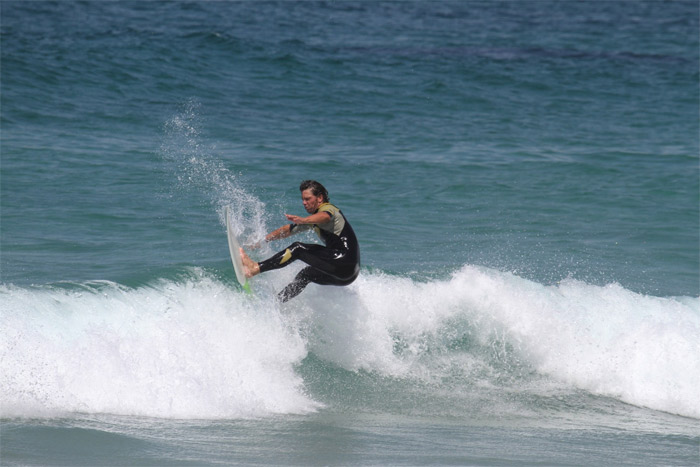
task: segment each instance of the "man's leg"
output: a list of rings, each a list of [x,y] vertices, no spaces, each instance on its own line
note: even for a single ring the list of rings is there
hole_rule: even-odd
[[[294,280],[283,289],[278,295],[281,301],[285,302],[301,293],[308,284],[312,282],[322,285],[347,285],[353,281],[357,275],[356,266],[344,262],[342,253],[317,244],[307,244],[295,242],[286,249],[259,263],[255,262],[247,256],[241,248],[241,255],[246,273],[246,277],[251,277],[265,271],[283,268],[298,259],[309,265],[298,273]]]
[[[300,271],[292,282],[286,286],[283,290],[279,292],[278,297],[283,303],[288,301],[300,294],[311,281],[312,283],[310,272],[313,271],[309,266]]]
[[[324,246],[316,244],[308,244],[296,242],[287,248],[279,252],[267,259],[258,263],[249,258],[247,254],[241,248],[241,257],[247,277],[251,277],[263,272],[281,268],[286,266],[295,260],[300,259],[314,268],[319,269],[325,272],[331,272],[324,270],[334,267],[333,262],[334,258],[333,251]]]

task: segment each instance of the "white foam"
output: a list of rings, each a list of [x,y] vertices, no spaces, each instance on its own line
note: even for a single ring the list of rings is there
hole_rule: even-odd
[[[379,274],[361,277],[354,286],[356,308],[336,328],[341,334],[330,349],[319,346],[326,358],[350,368],[360,368],[397,375],[419,371],[436,374],[442,358],[451,352],[444,346],[455,333],[469,334],[483,345],[505,342],[526,362],[539,372],[595,394],[614,397],[632,404],[700,419],[700,299],[695,297],[662,298],[637,294],[615,284],[602,287],[571,280],[552,286],[545,286],[510,274],[466,265],[449,280],[424,283]],[[392,350],[399,336],[404,350],[399,354]],[[427,364],[433,366],[426,369],[426,356],[437,356]],[[474,358],[465,360],[466,364],[475,364]],[[437,347],[441,338],[443,348]]]
[[[473,303],[482,305],[477,311],[483,318],[504,331],[515,346],[537,370],[596,394],[611,396],[629,403],[678,414],[700,418],[700,400],[697,390],[700,385],[700,300],[695,299],[693,305],[670,298],[660,298],[636,294],[616,284],[601,287],[570,280],[554,286],[544,286],[507,274],[485,274],[473,268],[465,268],[452,279],[458,289],[467,289],[476,281],[486,282],[494,300],[483,297]]]
[[[312,284],[294,300],[281,306],[271,297],[293,276],[296,265],[255,278],[256,299],[247,298],[231,286],[199,272],[187,280],[167,281],[134,290],[111,283],[91,284],[79,289],[0,287],[0,391],[3,416],[41,416],[69,412],[106,413],[181,418],[239,418],[281,413],[307,413],[321,406],[308,395],[295,369],[309,352],[326,361],[351,371],[366,371],[397,378],[428,380],[437,395],[451,391],[458,379],[468,380],[461,391],[506,384],[505,392],[533,389],[530,377],[518,381],[520,368],[511,369],[512,358],[556,382],[637,405],[700,419],[700,297],[662,298],[637,294],[615,284],[602,287],[571,280],[550,287],[497,271],[467,265],[446,280],[423,282],[366,271],[349,287],[323,287]],[[541,380],[545,393],[554,386]]]
[[[163,282],[149,288],[127,289],[110,283],[87,287],[83,290],[2,288],[0,362],[2,405],[2,416],[39,416],[70,412],[105,413],[173,418],[234,418],[262,416],[275,413],[306,413],[320,406],[304,394],[303,381],[294,373],[294,366],[306,356],[304,342],[296,332],[285,326],[266,302],[254,301],[206,276],[178,283]]]

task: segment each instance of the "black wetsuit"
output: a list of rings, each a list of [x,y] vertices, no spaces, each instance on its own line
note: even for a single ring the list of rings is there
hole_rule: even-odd
[[[316,212],[328,212],[331,220],[322,224],[315,224],[291,225],[291,231],[295,233],[313,228],[325,245],[296,242],[268,259],[259,263],[260,273],[284,267],[298,259],[309,265],[298,273],[294,280],[279,293],[279,297],[284,303],[298,295],[311,282],[322,285],[336,285],[343,286],[352,283],[359,274],[360,266],[360,255],[358,241],[352,228],[338,208],[328,203],[323,203]]]

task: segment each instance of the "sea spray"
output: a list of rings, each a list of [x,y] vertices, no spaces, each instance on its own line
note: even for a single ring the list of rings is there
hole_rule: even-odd
[[[255,243],[266,235],[265,219],[265,204],[253,194],[251,189],[246,187],[241,177],[236,175],[230,168],[226,167],[221,158],[217,157],[215,147],[205,145],[206,138],[202,137],[201,106],[197,100],[191,99],[181,105],[180,110],[164,123],[160,153],[162,160],[167,164],[168,170],[176,182],[173,186],[175,196],[204,196],[218,213],[220,224],[225,225],[225,206],[231,210],[234,230],[244,243]]]

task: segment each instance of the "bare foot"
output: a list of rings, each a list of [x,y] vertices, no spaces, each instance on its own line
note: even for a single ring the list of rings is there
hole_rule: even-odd
[[[245,275],[248,279],[260,273],[259,264],[248,257],[248,256],[243,249],[244,248],[240,248],[240,254],[243,265]]]

